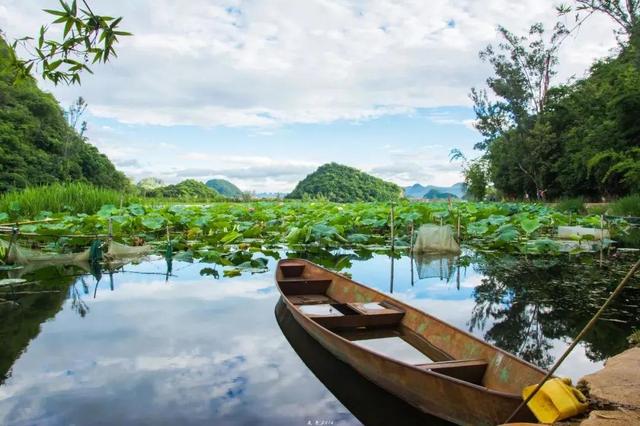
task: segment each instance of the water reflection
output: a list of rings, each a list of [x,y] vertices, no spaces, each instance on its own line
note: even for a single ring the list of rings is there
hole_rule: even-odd
[[[300,355],[331,392],[315,378],[294,352],[282,332],[274,320],[273,307],[279,298],[270,273],[225,277],[219,265],[157,259],[135,265],[122,265],[103,270],[78,267],[59,267],[11,273],[39,283],[23,288],[24,294],[0,294],[13,304],[0,306],[0,418],[0,424],[79,424],[93,421],[97,412],[106,423],[135,423],[303,423],[310,419],[331,420],[334,425],[358,423],[351,413],[362,419],[361,402],[354,402],[313,367],[305,355]],[[369,250],[317,250],[273,252],[268,267],[273,270],[276,257],[303,257],[352,277],[457,326],[543,367],[554,361],[622,277],[633,259],[609,257],[600,268],[597,257],[526,258],[464,252],[461,257],[409,257],[406,253]],[[575,379],[600,367],[602,360],[626,348],[626,336],[639,327],[640,279],[636,278],[559,372]],[[393,288],[390,279],[390,261],[394,261]]]
[[[549,367],[555,360],[551,351],[554,339],[573,338],[590,319],[624,275],[631,263],[631,259],[611,258],[601,267],[597,258],[583,256],[579,259],[560,257],[549,259],[529,259],[504,256],[482,256],[475,259],[475,267],[484,277],[474,293],[475,305],[469,321],[470,331],[485,330],[484,338],[500,347],[542,367]],[[601,361],[626,349],[626,336],[640,325],[637,308],[640,304],[640,294],[638,287],[640,278],[636,277],[609,309],[605,316],[585,338],[584,343],[587,357],[593,361]],[[491,327],[486,326],[488,321],[492,323]]]

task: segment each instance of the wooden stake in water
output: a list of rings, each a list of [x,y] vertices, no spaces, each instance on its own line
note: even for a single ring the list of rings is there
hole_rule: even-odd
[[[390,230],[391,244],[390,244],[392,253],[394,250],[395,245],[394,242],[395,238],[394,233],[394,205],[392,202],[391,206],[390,217]]]
[[[600,220],[601,230],[600,249],[600,265],[602,268],[604,261],[603,257],[604,239],[604,215],[601,215]]]
[[[390,257],[391,257],[390,280],[390,293],[393,293],[394,279],[394,251],[395,247],[394,222],[394,203],[391,204],[390,220],[391,248],[391,253]]]
[[[412,221],[410,224],[410,256],[411,286],[415,285],[414,284],[414,272],[413,268],[414,260],[414,254],[413,250],[414,240],[414,225]]]

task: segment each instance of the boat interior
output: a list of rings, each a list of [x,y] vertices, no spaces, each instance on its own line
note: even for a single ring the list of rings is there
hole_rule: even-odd
[[[320,275],[305,270],[307,265],[301,262],[280,262],[277,280],[282,294],[304,315],[325,328],[355,343],[374,340],[381,340],[381,344],[374,348],[366,344],[360,345],[395,359],[394,354],[386,354],[383,349],[388,349],[391,338],[401,339],[404,345],[409,345],[423,356],[423,361],[411,362],[417,368],[434,372],[482,386],[488,363],[483,359],[467,359],[459,360],[435,346],[422,336],[404,325],[402,321],[405,314],[403,308],[388,300],[365,302],[351,301],[350,293],[342,293],[330,287],[333,280],[329,274]]]

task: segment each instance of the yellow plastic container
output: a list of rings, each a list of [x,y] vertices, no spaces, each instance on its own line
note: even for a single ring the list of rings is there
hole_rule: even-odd
[[[588,407],[587,399],[579,390],[571,386],[571,380],[566,378],[554,378],[546,381],[542,387],[527,404],[538,420],[543,423],[551,424],[557,421],[572,417],[585,411]],[[523,389],[523,398],[526,399],[538,385],[531,385]]]

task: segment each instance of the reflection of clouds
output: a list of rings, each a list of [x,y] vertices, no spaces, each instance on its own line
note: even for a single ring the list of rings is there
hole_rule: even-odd
[[[147,282],[125,281],[120,283],[118,289],[113,292],[101,292],[93,303],[138,299],[158,299],[191,298],[209,301],[216,301],[232,297],[251,298],[261,299],[270,297],[277,292],[270,274],[265,274],[259,279],[247,279],[238,276],[229,283],[222,283],[213,279],[187,280],[176,283],[167,283],[163,280],[155,280]],[[180,285],[180,291],[176,293],[175,285]]]
[[[564,376],[572,378],[574,382],[584,375],[592,373],[602,368],[605,361],[594,362],[589,360],[586,353],[586,348],[584,344],[580,343],[573,350],[559,368],[557,372],[557,376]],[[567,347],[568,342],[558,339],[549,342],[554,346],[549,350],[549,354],[556,360],[563,354]]]
[[[35,419],[47,418],[49,424],[94,423],[97,416],[107,423],[222,423],[227,424],[302,423],[308,418],[338,418],[353,424],[353,417],[318,381],[293,351],[277,326],[273,311],[278,296],[273,292],[263,293],[267,286],[274,288],[270,276],[250,275],[232,279],[196,281],[193,277],[199,270],[197,266],[181,272],[184,278],[173,278],[169,284],[154,279],[148,283],[149,276],[117,275],[115,292],[101,287],[96,300],[88,299],[93,310],[82,320],[66,304],[53,321],[42,324],[42,332],[14,366],[13,375],[0,389],[0,424],[33,424]]]

